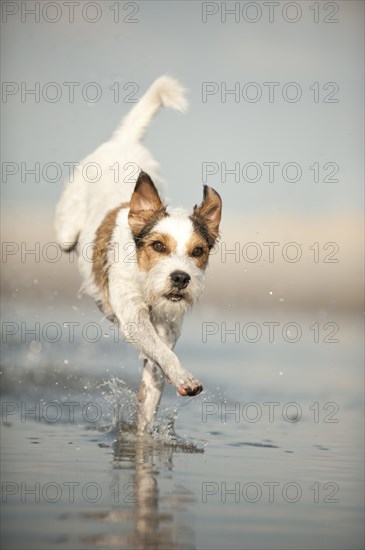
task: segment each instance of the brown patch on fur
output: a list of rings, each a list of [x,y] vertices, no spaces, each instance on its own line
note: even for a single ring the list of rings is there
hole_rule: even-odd
[[[219,235],[219,225],[221,218],[222,201],[218,193],[212,188],[205,185],[204,190],[203,201],[199,207],[195,206],[192,216],[189,218],[193,221],[194,230],[202,236],[210,248],[214,247],[215,242]]]
[[[137,248],[140,241],[153,227],[160,219],[167,215],[165,206],[160,199],[158,192],[151,178],[146,173],[141,172],[137,180],[134,191],[131,198],[130,207],[128,218],[129,225],[133,234]]]
[[[161,258],[170,254],[175,250],[177,244],[174,238],[167,234],[156,232],[152,232],[147,234],[136,249],[137,260],[141,271],[146,272],[151,270]],[[154,250],[153,244],[153,243],[160,242],[167,248],[161,252]]]
[[[117,216],[121,209],[130,207],[130,203],[123,203],[109,212],[107,214],[97,230],[94,242],[92,261],[92,268],[96,283],[103,292],[106,302],[108,302],[108,253],[111,240],[116,221]]]
[[[204,270],[207,266],[209,255],[210,249],[205,239],[198,233],[194,232],[190,240],[187,245],[187,253],[197,266],[199,268]],[[203,252],[201,256],[194,256],[193,252],[197,247],[202,248]]]
[[[140,226],[138,222],[137,228],[134,223],[135,219],[133,214],[129,213],[128,221],[129,223],[137,250],[143,246],[143,243],[147,235],[151,233],[154,227],[163,217],[167,216],[167,213],[164,211],[158,211],[150,216],[147,220],[145,225]]]

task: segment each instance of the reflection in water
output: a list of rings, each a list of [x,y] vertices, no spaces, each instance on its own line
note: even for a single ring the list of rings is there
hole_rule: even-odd
[[[192,525],[177,524],[175,516],[183,516],[182,512],[188,511],[189,505],[193,504],[195,499],[193,493],[180,487],[175,487],[163,495],[159,487],[160,477],[160,471],[173,471],[173,454],[178,449],[156,441],[151,438],[136,438],[133,443],[124,441],[121,437],[114,444],[114,468],[124,468],[126,460],[134,463],[135,472],[134,483],[135,488],[134,519],[134,530],[130,538],[133,548],[195,548]]]
[[[83,537],[81,541],[91,543],[98,547],[106,547],[122,549],[195,549],[195,535],[192,508],[196,500],[194,494],[184,487],[176,485],[171,487],[172,479],[173,461],[174,454],[178,452],[203,452],[189,444],[167,444],[150,436],[140,438],[131,433],[122,433],[113,444],[113,468],[111,485],[115,490],[114,494],[117,504],[107,513],[88,515],[88,519],[96,519],[113,523],[121,523],[117,533],[88,537]],[[126,481],[125,471],[133,472],[130,481]]]

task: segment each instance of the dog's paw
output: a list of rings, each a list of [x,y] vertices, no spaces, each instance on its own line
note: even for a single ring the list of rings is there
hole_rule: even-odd
[[[203,388],[202,384],[201,384],[197,381],[192,381],[180,387],[179,386],[178,391],[181,396],[193,396],[197,395],[202,392]]]

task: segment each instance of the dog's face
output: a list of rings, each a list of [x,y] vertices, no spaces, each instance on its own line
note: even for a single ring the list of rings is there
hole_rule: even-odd
[[[218,236],[221,213],[221,198],[211,187],[204,186],[204,195],[202,205],[194,207],[192,215],[181,209],[175,209],[168,213],[149,175],[141,172],[137,181],[131,200],[128,221],[135,241],[137,259],[140,271],[145,275],[145,298],[148,305],[170,316],[176,316],[184,312],[196,301],[204,287],[204,271],[207,265],[210,252]]]

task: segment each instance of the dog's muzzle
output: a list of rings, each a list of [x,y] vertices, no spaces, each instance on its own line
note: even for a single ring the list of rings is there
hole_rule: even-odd
[[[164,297],[173,302],[178,302],[186,298],[185,293],[181,292],[188,286],[191,279],[190,275],[184,271],[180,271],[176,270],[170,274],[170,280],[172,284],[172,291]]]
[[[174,271],[170,276],[171,282],[172,280],[173,287],[179,289],[177,290],[182,290],[186,288],[187,287],[189,283],[191,278],[189,274],[183,271]]]

